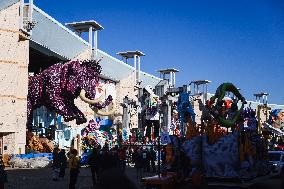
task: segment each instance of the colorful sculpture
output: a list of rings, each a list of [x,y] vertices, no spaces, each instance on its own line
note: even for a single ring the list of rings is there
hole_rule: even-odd
[[[95,121],[96,120],[91,119],[93,120],[90,120],[88,125],[86,127],[82,129],[81,134],[83,137],[88,135],[89,133],[96,132],[96,129],[97,131],[100,127],[100,123]]]
[[[81,130],[82,140],[81,145],[82,143],[82,148],[83,150],[92,149],[97,145],[101,145],[101,146],[107,141],[111,140],[110,133],[105,131],[101,130],[101,124],[103,124],[102,120],[97,118],[96,120],[90,120],[87,126]]]
[[[186,121],[186,115],[184,114],[188,113],[189,114],[191,119],[193,123],[194,126],[195,124],[195,114],[191,104],[189,100],[189,93],[184,92],[180,94],[177,103],[177,108],[179,115],[180,121],[181,123],[185,123]]]
[[[276,128],[280,128],[279,129],[283,127],[283,124],[282,124],[284,121],[284,114],[282,110],[280,109],[275,109],[271,111],[269,117],[268,123],[274,127]]]
[[[244,104],[246,104],[245,98],[241,95],[236,87],[231,83],[223,83],[218,87],[214,96],[210,98],[209,104],[210,110],[210,112],[213,116],[219,122],[221,126],[227,127],[231,127],[234,126],[239,119],[242,111],[244,107]],[[232,103],[228,112],[226,110],[226,103],[223,107],[224,103],[223,99],[225,96],[226,92],[231,92],[234,94],[238,101]],[[238,111],[237,102],[241,101],[242,104],[240,109]],[[216,100],[217,98],[217,102],[215,102]]]
[[[87,60],[82,62],[78,61],[71,61],[67,63],[63,64],[58,63],[58,64],[53,65],[42,72],[34,76],[29,79],[28,102],[28,111],[27,111],[29,120],[30,120],[33,109],[44,105],[50,110],[55,112],[63,116],[66,122],[76,119],[76,124],[81,124],[87,121],[83,113],[76,107],[74,103],[74,99],[80,96],[83,101],[89,104],[94,108],[101,109],[105,107],[111,103],[112,97],[109,95],[104,103],[100,102],[104,99],[101,98],[95,99],[96,92],[95,88],[98,81],[98,76],[101,72],[101,66],[94,60]]]
[[[257,129],[257,124],[258,124],[256,115],[256,111],[250,108],[247,108],[243,110],[242,115],[241,115],[244,122],[244,130],[249,131],[256,131]]]

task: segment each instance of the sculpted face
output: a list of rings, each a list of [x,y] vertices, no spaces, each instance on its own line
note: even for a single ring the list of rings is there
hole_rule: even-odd
[[[99,79],[98,78],[98,77],[101,72],[101,68],[97,61],[89,60],[88,61],[84,61],[79,65],[78,65],[74,68],[76,69],[75,71],[78,75],[77,77],[78,87],[85,91],[85,97],[92,100],[95,99],[96,93],[96,87]]]
[[[284,111],[283,113],[282,111],[278,113],[278,120],[283,121],[284,121]]]
[[[282,123],[284,120],[283,110],[277,109],[275,109],[271,111],[269,117],[268,123],[272,125],[277,128],[280,128],[282,124]]]

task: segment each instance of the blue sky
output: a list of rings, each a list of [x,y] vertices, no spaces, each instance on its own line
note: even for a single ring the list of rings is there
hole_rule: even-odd
[[[62,23],[95,19],[106,28],[98,33],[98,47],[114,57],[116,52],[130,50],[140,50],[147,55],[141,59],[141,66],[142,70],[157,76],[156,69],[172,67],[181,70],[177,75],[177,85],[188,84],[191,80],[207,79],[212,81],[208,91],[213,93],[222,82],[231,82],[241,89],[243,95],[248,99],[253,100],[253,93],[264,91],[270,93],[269,99],[270,103],[284,104],[284,1],[280,0],[207,0],[179,0],[175,1],[169,0],[146,0],[142,1],[124,0],[84,0],[80,1],[70,0],[33,0],[37,6]]]

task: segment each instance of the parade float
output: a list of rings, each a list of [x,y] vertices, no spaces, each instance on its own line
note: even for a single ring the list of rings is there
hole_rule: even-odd
[[[99,81],[99,76],[101,72],[101,67],[97,61],[93,60],[80,61],[76,60],[65,63],[59,63],[51,66],[36,75],[29,77],[28,104],[27,115],[28,113],[27,132],[27,150],[37,153],[46,152],[50,152],[53,150],[56,130],[61,126],[63,121],[66,123],[75,120],[76,124],[79,125],[86,123],[87,119],[80,109],[75,105],[74,100],[79,97],[84,102],[89,105],[90,109],[97,115],[102,117],[113,114],[115,107],[113,97],[104,91],[106,95],[100,95],[98,92],[101,88]],[[35,125],[36,123],[33,117],[34,111],[43,106],[46,111],[43,116],[47,114],[48,119],[52,113],[51,120],[53,121],[45,121],[43,129],[42,123]],[[44,132],[38,133],[38,130],[44,130]],[[49,136],[51,132],[53,136]]]
[[[178,125],[181,134],[173,136],[171,136],[166,133],[161,134],[164,143],[167,143],[166,149],[167,153],[166,162],[162,167],[165,167],[160,177],[144,178],[144,183],[148,183],[152,179],[156,180],[166,175],[171,182],[175,182],[176,185],[189,182],[195,185],[201,185],[205,184],[223,186],[237,186],[246,187],[262,179],[271,177],[271,167],[268,160],[268,142],[258,126],[258,120],[256,111],[250,108],[244,108],[246,103],[245,99],[234,85],[230,83],[224,83],[218,87],[215,94],[203,105],[202,109],[201,124],[195,123],[195,114],[188,94],[181,93],[177,102],[177,108],[179,119]],[[226,94],[232,93],[231,98]]]
[[[82,100],[90,105],[92,109],[98,111],[112,103],[112,97],[110,96],[102,103],[102,98],[95,98],[96,94],[96,89],[99,78],[98,77],[101,72],[101,66],[94,60],[82,61],[84,62],[77,61],[73,61],[63,64],[59,63],[51,66],[40,73],[34,76],[29,79],[28,104],[28,118],[31,118],[32,112],[36,107],[44,106],[60,115],[64,117],[64,121],[68,122],[75,119],[77,125],[88,122],[85,116],[77,107],[74,103],[74,99],[80,97]]]
[[[203,114],[208,114],[201,116],[204,118],[202,127],[204,128],[204,132],[200,132],[197,136],[184,142],[182,148],[191,161],[191,165],[193,169],[193,175],[198,173],[204,177],[209,185],[214,185],[247,186],[254,183],[261,178],[262,179],[270,177],[271,168],[268,160],[268,154],[267,141],[264,137],[259,129],[255,110],[248,108],[244,109],[244,105],[246,104],[245,98],[242,96],[234,85],[230,83],[224,83],[218,87],[214,96],[209,99],[206,103],[203,110]],[[233,98],[225,98],[225,95],[229,92],[233,94]]]

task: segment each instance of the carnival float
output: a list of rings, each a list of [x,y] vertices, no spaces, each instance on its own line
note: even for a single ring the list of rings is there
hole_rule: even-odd
[[[202,184],[226,186],[237,186],[246,187],[262,179],[269,178],[274,175],[271,172],[271,167],[268,157],[268,137],[262,132],[264,129],[263,125],[259,128],[258,123],[259,118],[255,110],[249,107],[245,108],[246,101],[237,88],[231,83],[223,83],[216,91],[215,95],[205,102],[201,109],[202,110],[201,123],[196,123],[194,110],[190,101],[189,94],[184,92],[179,94],[176,108],[173,112],[174,126],[170,129],[175,130],[177,127],[181,132],[174,132],[174,135],[169,135],[169,131],[161,131],[162,142],[166,145],[167,156],[162,173],[162,177],[176,177],[172,181],[176,185],[191,181],[192,184],[201,186]],[[159,180],[160,177],[154,177],[144,178],[144,184],[146,185]],[[272,115],[270,120],[275,120],[279,114],[275,113],[274,119]],[[232,94],[230,97],[226,94]],[[177,119],[176,114],[178,114],[178,122]],[[164,136],[167,140],[163,139]]]
[[[54,133],[58,128],[57,121],[47,123],[43,129],[41,124],[37,125],[33,119],[34,112],[39,108],[44,107],[49,113],[47,114],[53,115],[50,120],[57,120],[61,122],[63,121],[66,123],[75,120],[77,125],[83,124],[87,122],[87,119],[80,109],[75,105],[74,100],[79,97],[83,101],[88,104],[91,109],[99,116],[106,116],[113,114],[115,105],[111,95],[106,96],[100,95],[99,98],[95,91],[98,91],[99,83],[99,76],[101,72],[101,66],[99,65],[99,61],[93,60],[85,60],[83,61],[76,60],[68,62],[56,64],[51,66],[39,73],[33,76],[29,76],[29,84],[27,102],[27,113],[28,117],[27,126],[27,142],[26,149],[27,153],[35,154],[42,153],[49,153],[45,156],[49,156],[56,144],[54,142]],[[102,124],[102,120],[100,121],[102,127],[107,125]],[[38,133],[38,130],[43,130],[44,132]],[[106,133],[101,133],[102,137]],[[20,156],[16,158],[23,158]],[[64,119],[61,121],[61,117]],[[36,126],[36,132],[34,129]]]

